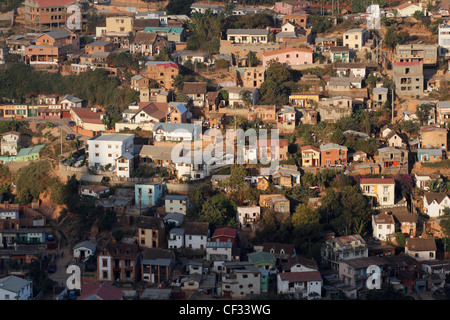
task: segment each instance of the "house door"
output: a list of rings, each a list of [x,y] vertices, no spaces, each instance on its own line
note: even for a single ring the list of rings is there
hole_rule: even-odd
[[[80,259],[84,259],[85,257],[85,250],[80,250]]]

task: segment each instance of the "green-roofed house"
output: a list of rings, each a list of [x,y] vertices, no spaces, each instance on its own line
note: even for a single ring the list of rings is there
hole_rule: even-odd
[[[253,265],[259,269],[266,270],[272,270],[276,268],[276,260],[273,254],[271,253],[265,252],[261,252],[257,252],[249,253],[248,255],[248,259]]]
[[[16,162],[26,162],[36,160],[40,159],[39,158],[39,154],[40,150],[46,145],[37,145],[37,146],[26,148],[20,149],[16,156]]]
[[[172,41],[177,43],[185,41],[186,33],[185,34],[185,29],[181,27],[146,27],[143,31],[143,32],[156,33],[161,36],[166,37],[168,41]]]
[[[272,253],[265,252],[261,252],[256,252],[250,253],[247,255],[248,259],[254,266],[258,268],[261,273],[260,276],[260,286],[262,292],[267,292],[268,288],[269,279],[270,271],[276,269],[276,259]]]

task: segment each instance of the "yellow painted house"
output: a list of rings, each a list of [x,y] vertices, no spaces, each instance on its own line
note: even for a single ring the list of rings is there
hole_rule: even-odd
[[[318,103],[320,98],[320,94],[312,93],[293,93],[293,94],[289,96],[289,104],[292,105],[303,107],[312,107]]]
[[[313,167],[320,166],[320,158],[321,156],[320,149],[316,147],[310,145],[301,147],[302,166],[305,167]]]

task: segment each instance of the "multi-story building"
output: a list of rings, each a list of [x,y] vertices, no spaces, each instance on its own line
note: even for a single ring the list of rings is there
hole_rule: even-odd
[[[113,170],[116,166],[115,160],[126,153],[133,153],[134,142],[133,144],[134,134],[103,134],[92,138],[87,141],[87,149],[89,165],[91,167],[96,167],[101,166],[105,167],[109,165]]]
[[[309,7],[309,3],[308,2],[300,1],[278,1],[280,2],[275,2],[275,5],[273,9],[276,12],[280,14],[286,15],[301,14],[305,14],[308,7]]]
[[[146,66],[145,73],[147,77],[153,80],[159,84],[163,88],[169,90],[173,89],[173,81],[179,73],[179,68],[177,64],[171,61],[147,61]]]
[[[321,254],[322,260],[324,264],[329,266],[338,271],[339,266],[339,262],[359,258],[368,257],[368,248],[366,243],[360,235],[351,235],[349,236],[343,236],[334,238],[327,240],[321,250]]]
[[[136,281],[139,270],[139,249],[137,244],[119,243],[110,242],[103,250],[101,250],[97,256],[97,282],[103,282],[105,281],[112,282],[116,281],[121,282],[132,282]]]
[[[409,170],[409,152],[405,149],[400,149],[393,147],[386,147],[378,149],[378,164],[380,165],[382,173],[390,173],[394,174],[395,173],[408,174]]]
[[[438,34],[438,52],[439,56],[443,57],[447,57],[450,56],[450,24],[446,23],[442,23],[444,24],[439,25]]]
[[[430,125],[428,126],[424,126],[420,128],[419,135],[419,146],[422,148],[427,148],[447,149],[447,138],[448,132],[446,128],[437,127],[437,126]]]
[[[438,101],[436,105],[436,123],[440,125],[444,125],[444,126],[448,127],[448,122],[450,122],[450,101]]]
[[[398,44],[396,48],[395,61],[398,62],[423,62],[423,66],[432,66],[436,65],[437,61],[438,53],[438,46],[435,44],[406,44],[402,45]]]
[[[195,249],[206,249],[206,245],[209,237],[210,237],[209,222],[185,222],[185,244],[186,248]]]
[[[242,227],[251,227],[255,224],[260,220],[261,212],[261,208],[258,206],[247,206],[245,207],[238,207],[237,210],[237,219]]]
[[[364,257],[352,259],[347,260],[339,262],[339,277],[342,282],[349,286],[353,288],[360,289],[367,289],[367,281],[370,275],[367,271],[369,267],[375,266],[379,267],[381,272],[380,277],[380,283],[386,283],[388,275],[387,271],[389,264],[383,257],[373,256],[368,257]]]
[[[395,224],[394,217],[386,212],[381,213],[376,215],[372,215],[372,222],[373,238],[383,241],[388,241],[391,235],[395,234]]]
[[[7,132],[2,135],[1,144],[1,154],[4,155],[17,155],[18,149],[21,145],[22,144],[21,139],[21,132],[11,131]]]
[[[138,243],[140,247],[149,248],[161,248],[165,247],[165,236],[166,238],[165,230],[165,226],[163,222],[162,218],[155,217],[143,216],[140,220],[138,224]]]
[[[227,41],[230,41],[231,44],[238,43],[247,44],[264,43],[268,43],[269,33],[269,29],[227,29]]]
[[[395,87],[395,93],[400,96],[415,96],[417,95],[422,96],[424,92],[424,83],[423,66],[423,62],[419,61],[414,61],[410,62],[393,62],[393,79]]]
[[[311,167],[320,166],[320,162],[321,152],[319,148],[312,146],[308,145],[310,146],[302,146],[301,149],[302,163],[302,167]]]
[[[347,164],[347,154],[348,148],[334,143],[328,143],[320,146],[321,158],[321,166],[326,167],[342,166]]]
[[[395,180],[388,178],[365,178],[360,180],[360,186],[363,194],[372,198],[372,204],[376,204],[380,206],[390,206],[395,204]]]
[[[282,18],[282,23],[284,24],[288,22],[294,23],[302,28],[306,29],[308,26],[308,15],[306,14],[287,14],[289,15],[284,15]]]
[[[250,262],[224,262],[222,276],[222,292],[225,298],[249,298],[253,295],[257,295],[261,293],[261,271]]]
[[[259,88],[261,85],[265,80],[266,72],[266,68],[264,67],[250,67],[246,68],[242,68],[236,69],[237,78],[238,82],[239,83],[244,87],[254,87]]]
[[[273,211],[283,213],[287,212],[288,214],[290,211],[290,202],[284,195],[276,194],[270,194],[268,195],[260,195],[259,203],[260,207],[266,208]]]
[[[148,182],[144,184],[135,184],[135,203],[138,205],[149,206],[153,206],[158,203],[158,201],[163,197],[164,188],[163,184],[159,182]]]
[[[353,29],[345,31],[343,35],[343,44],[344,48],[346,46],[351,49],[357,51],[361,51],[366,42],[369,37],[369,32],[364,28],[359,28],[357,29]]]
[[[165,212],[168,213],[180,213],[186,215],[190,206],[190,201],[188,196],[184,195],[167,195],[164,197],[165,203]]]
[[[77,3],[77,1],[73,0],[25,0],[24,4],[25,10],[25,21],[31,25],[35,30],[39,30],[44,29],[55,27],[60,27],[66,25],[68,18],[71,14],[67,10],[70,5]]]
[[[276,120],[276,106],[274,105],[258,105],[254,106],[251,106],[248,113],[247,119],[250,120],[256,121],[258,119],[262,121],[264,123],[270,123],[275,124]]]
[[[353,101],[352,97],[340,96],[330,98],[326,98],[319,101],[319,105],[317,109],[319,116],[319,120],[322,122],[331,123],[335,123],[341,119],[341,118],[346,117],[351,115],[353,110]]]
[[[265,52],[262,54],[263,58],[262,62],[264,67],[267,67],[271,61],[277,61],[283,64],[289,66],[298,65],[313,64],[313,54],[312,49],[306,48],[284,48],[286,49],[281,49]]]

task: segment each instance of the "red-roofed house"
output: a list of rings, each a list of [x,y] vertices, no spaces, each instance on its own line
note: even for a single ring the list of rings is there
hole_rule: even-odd
[[[179,74],[179,68],[177,64],[171,61],[162,62],[160,61],[148,61],[146,65],[145,75],[150,79],[155,81],[163,88],[170,90],[173,88],[173,81],[175,77]]]
[[[360,182],[360,186],[363,194],[367,196],[372,197],[374,205],[385,206],[390,206],[394,205],[395,201],[395,183],[394,179],[386,178],[363,178]]]
[[[77,300],[123,300],[123,293],[121,290],[107,282],[103,282],[102,284],[83,284],[81,287],[81,294]]]
[[[302,166],[305,167],[311,167],[320,166],[321,152],[319,148],[310,145],[306,146],[301,146]]]
[[[70,110],[71,116],[71,120],[75,122],[76,127],[75,129],[79,128],[95,132],[104,131],[107,129],[105,125],[102,121],[106,116],[106,114],[102,112],[95,112],[90,110],[86,108],[72,108]]]
[[[232,247],[235,248],[236,246],[237,234],[237,230],[232,228],[224,227],[223,228],[219,228],[215,230],[211,238],[212,243],[213,242],[230,242],[232,243]]]
[[[277,276],[277,294],[291,294],[296,296],[296,298],[305,298],[310,299],[321,298],[322,280],[321,275],[319,271],[309,271],[305,272],[293,272],[279,273]]]

